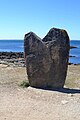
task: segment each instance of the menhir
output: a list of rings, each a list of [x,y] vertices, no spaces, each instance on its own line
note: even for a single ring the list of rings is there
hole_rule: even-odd
[[[24,40],[24,49],[26,65],[27,72],[30,85],[31,86],[41,88],[62,88],[64,85],[66,77],[68,64],[69,54],[70,45],[69,41],[69,37],[66,31],[61,29],[54,28],[53,27],[43,39],[39,38],[37,35],[32,32],[29,33],[25,35]]]

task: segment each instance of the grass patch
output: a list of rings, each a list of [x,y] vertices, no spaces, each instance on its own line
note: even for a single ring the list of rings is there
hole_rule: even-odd
[[[74,79],[67,79],[65,82],[65,86],[69,88],[75,88],[77,86]]]
[[[71,88],[80,88],[80,65],[69,65],[68,67],[68,71],[65,83],[65,86]]]
[[[19,85],[20,87],[25,88],[30,86],[29,82],[27,81],[22,81]]]

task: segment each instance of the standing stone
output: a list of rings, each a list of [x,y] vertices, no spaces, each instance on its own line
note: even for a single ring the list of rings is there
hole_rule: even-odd
[[[25,35],[24,42],[24,50],[26,65],[27,72],[30,85],[34,87],[45,88],[62,88],[64,85],[66,77],[68,64],[69,52],[70,45],[69,44],[69,38],[67,32],[65,30],[54,28],[53,27],[43,39],[39,38],[37,35],[32,32],[29,33]]]

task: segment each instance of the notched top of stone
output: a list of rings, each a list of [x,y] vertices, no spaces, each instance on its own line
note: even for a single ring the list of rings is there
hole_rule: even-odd
[[[69,41],[69,37],[66,31],[67,30],[56,28],[51,28],[50,30],[44,38],[42,39],[39,37],[33,32],[32,31],[26,34],[25,36],[25,40],[29,40],[26,38],[30,38],[30,37],[35,40],[40,41],[44,44],[49,44],[51,41],[51,43],[57,41],[63,41],[61,39],[66,38],[66,42],[66,44],[68,39]],[[65,39],[64,39],[64,40],[65,40]]]

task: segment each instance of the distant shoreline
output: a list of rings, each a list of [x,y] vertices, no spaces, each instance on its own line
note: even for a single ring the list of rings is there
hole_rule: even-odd
[[[0,64],[5,64],[9,66],[12,65],[12,66],[25,67],[24,53],[22,52],[0,52]]]
[[[6,63],[7,62],[8,63],[12,62],[10,63],[16,63],[16,64],[20,66],[21,65],[21,66],[25,66],[24,53],[25,52],[0,52],[0,65],[2,63]],[[69,65],[73,64],[76,65],[80,65],[80,64],[72,63],[69,62]],[[75,56],[68,56],[71,57],[77,57]],[[5,61],[5,62],[4,62],[4,61]],[[19,64],[20,64],[20,65],[19,65]]]
[[[20,58],[24,58],[24,52],[0,52],[0,59],[13,59],[16,58],[14,59]]]

